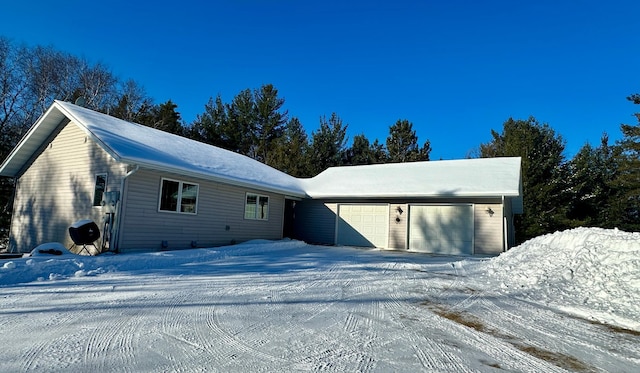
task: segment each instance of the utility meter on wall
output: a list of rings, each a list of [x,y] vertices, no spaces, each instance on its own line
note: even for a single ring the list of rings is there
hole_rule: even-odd
[[[119,191],[110,191],[103,193],[103,195],[101,203],[103,211],[103,212],[108,213],[115,213],[116,211],[116,206],[119,199]]]

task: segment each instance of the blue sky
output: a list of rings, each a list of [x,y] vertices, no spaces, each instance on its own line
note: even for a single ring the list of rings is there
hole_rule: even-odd
[[[46,45],[108,66],[120,79],[135,79],[157,103],[172,99],[187,124],[203,111],[208,99],[219,94],[226,103],[242,90],[271,83],[278,89],[290,116],[298,116],[309,134],[318,128],[320,117],[336,112],[348,126],[348,137],[363,133],[371,140],[385,141],[389,127],[399,119],[412,121],[420,142],[431,140],[431,159],[460,159],[491,138],[491,129],[499,130],[507,118],[525,119],[532,115],[564,137],[567,143],[566,155],[571,158],[586,141],[597,146],[604,131],[614,140],[620,138],[620,123],[637,124],[632,114],[640,109],[625,99],[628,95],[640,92],[640,33],[637,29],[640,1],[545,1],[460,1],[265,1],[249,0],[227,1],[65,1],[14,1],[0,6],[0,35],[28,45]]]

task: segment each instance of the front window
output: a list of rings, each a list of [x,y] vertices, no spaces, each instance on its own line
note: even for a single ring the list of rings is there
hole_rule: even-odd
[[[246,197],[245,212],[245,219],[264,220],[268,220],[269,202],[269,197],[255,194],[247,193]]]
[[[101,206],[103,195],[106,190],[107,174],[106,173],[102,174],[97,174],[95,178],[94,195],[93,202],[93,206]]]
[[[197,210],[198,184],[189,183],[185,182],[167,179],[162,179],[160,195],[159,210],[162,211],[196,214]]]

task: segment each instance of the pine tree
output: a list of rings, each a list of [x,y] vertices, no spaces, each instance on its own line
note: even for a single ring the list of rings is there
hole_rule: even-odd
[[[371,163],[376,164],[386,163],[389,157],[388,153],[383,144],[382,145],[377,138],[370,146],[370,150],[372,159]]]
[[[427,140],[421,149],[418,144],[418,138],[411,122],[404,120],[399,120],[388,129],[390,134],[386,141],[386,145],[389,157],[389,162],[395,163],[400,162],[428,161],[431,150],[430,142]]]
[[[503,129],[501,133],[492,130],[492,141],[480,146],[481,157],[492,157],[515,156],[522,157],[522,172],[524,200],[524,215],[516,217],[516,233],[518,242],[543,234],[566,228],[565,219],[569,197],[566,192],[567,167],[565,167],[563,154],[565,146],[563,138],[550,128],[548,124],[540,124],[535,118],[531,117],[526,120],[516,120],[509,118],[503,125]]]
[[[312,132],[311,153],[309,158],[310,162],[310,171],[312,175],[316,175],[327,168],[342,165],[345,154],[346,136],[347,125],[343,125],[342,121],[335,112],[333,113],[327,122],[326,116],[320,117],[320,128],[316,131]]]
[[[358,135],[354,136],[353,141],[351,148],[347,150],[347,154],[345,164],[352,165],[365,165],[369,164],[374,163],[373,155],[370,142],[363,133]]]
[[[223,131],[227,125],[227,114],[225,105],[223,104],[221,96],[219,94],[214,101],[211,97],[205,106],[205,110],[203,114],[198,114],[190,129],[189,137],[195,140],[223,148],[228,148],[227,140]]]
[[[617,172],[614,148],[608,144],[608,136],[603,133],[600,146],[595,148],[589,144],[584,145],[569,163],[569,183],[570,203],[567,217],[571,226],[592,226],[611,227],[610,209],[609,204],[614,192],[612,182]]]
[[[635,231],[640,230],[640,113],[633,114],[639,122],[635,125],[622,124],[620,127],[623,137],[617,144],[617,152],[618,172],[615,179],[612,184],[616,189],[617,194],[613,197],[611,202],[612,210],[612,219],[618,228]],[[626,98],[635,104],[640,104],[640,94],[634,94]]]
[[[274,151],[269,153],[268,164],[277,169],[295,177],[307,177],[311,176],[309,170],[309,146],[308,137],[303,127],[298,118],[294,117],[287,122],[284,131],[284,136],[274,140]]]
[[[177,110],[177,105],[170,100],[169,100],[164,103],[153,107],[145,114],[140,117],[140,124],[142,124],[157,129],[178,135],[184,135],[185,131],[180,114]]]
[[[227,120],[226,124],[222,129],[222,134],[227,144],[226,149],[255,158],[256,148],[255,136],[256,130],[256,110],[254,98],[250,89],[246,89],[237,94],[231,103],[227,105]]]
[[[285,101],[284,99],[278,97],[278,91],[270,84],[262,86],[259,90],[254,90],[255,109],[256,115],[255,119],[254,136],[254,158],[264,163],[269,164],[269,153],[274,151],[274,142],[283,136],[284,127],[288,119],[288,115],[287,111],[281,111]]]

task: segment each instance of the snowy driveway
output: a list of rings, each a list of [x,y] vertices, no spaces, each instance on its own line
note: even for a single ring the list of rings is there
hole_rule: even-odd
[[[555,309],[495,292],[466,271],[477,260],[305,245],[296,241],[242,245],[218,249],[95,257],[38,257],[13,260],[12,265],[3,267],[4,282],[0,289],[1,371],[154,372],[279,372],[302,371],[343,372],[467,372],[516,371],[521,372],[604,371],[631,372],[640,370],[640,334],[633,331],[613,328],[561,313]],[[11,273],[22,281],[11,285],[6,276]]]

